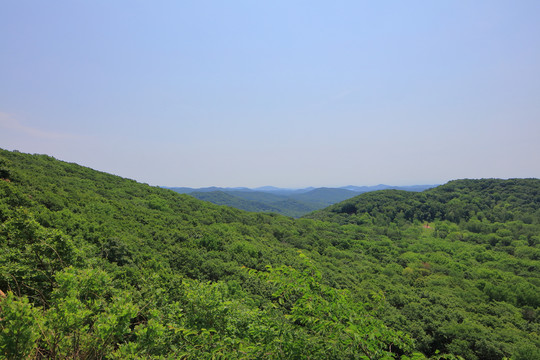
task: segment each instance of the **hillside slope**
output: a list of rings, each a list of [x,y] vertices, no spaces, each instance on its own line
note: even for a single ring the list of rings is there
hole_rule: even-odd
[[[361,217],[366,214],[382,223],[388,223],[401,220],[410,221],[423,221],[446,220],[458,223],[462,221],[468,221],[474,218],[481,220],[485,219],[491,222],[502,222],[520,220],[527,224],[531,224],[534,220],[540,218],[540,179],[512,179],[508,180],[492,179],[483,180],[456,180],[435,188],[426,190],[420,193],[395,190],[385,190],[363,194],[327,208],[307,217],[327,220],[340,223],[362,223]]]
[[[440,348],[441,342],[447,342],[449,335],[456,338],[442,348],[472,359],[500,359],[508,347],[507,343],[492,344],[483,337],[490,332],[490,339],[502,339],[512,331],[507,326],[529,332],[536,339],[515,352],[514,358],[532,359],[540,357],[538,335],[540,324],[540,179],[485,179],[481,180],[455,180],[441,186],[418,193],[395,190],[384,190],[366,193],[305,216],[337,224],[347,228],[355,228],[360,234],[362,253],[376,257],[384,265],[383,273],[398,281],[400,273],[405,284],[393,283],[384,288],[388,300],[401,316],[399,320],[392,315],[387,316],[388,321],[396,321],[408,327],[419,342]]]
[[[30,155],[0,150],[0,348],[0,356],[7,358],[141,358],[237,358],[262,359],[311,357],[321,359],[354,357],[358,354],[375,357],[413,353],[411,337],[386,326],[371,309],[377,301],[361,302],[345,291],[328,287],[317,266],[291,245],[302,236],[303,241],[315,241],[315,235],[326,233],[329,238],[335,229],[317,231],[317,224],[305,221],[297,223],[283,216],[250,213],[211,204],[167,190],[148,186],[73,164],[64,163],[44,155]]]
[[[41,155],[30,155],[0,150],[0,289],[8,295],[0,302],[0,355],[10,358],[151,358],[306,358],[397,358],[419,352],[436,357],[436,351],[454,353],[469,359],[536,359],[540,345],[540,217],[538,211],[538,180],[471,180],[450,183],[433,191],[439,200],[426,193],[417,194],[387,191],[366,194],[312,215],[326,220],[293,219],[273,214],[250,213],[205,202],[164,189],[152,187]]]

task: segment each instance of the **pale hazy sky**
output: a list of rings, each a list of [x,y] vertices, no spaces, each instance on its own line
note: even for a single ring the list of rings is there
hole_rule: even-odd
[[[286,187],[390,184],[395,185],[442,183],[456,178],[509,177],[540,177],[540,0],[436,1],[277,1],[21,0],[0,0],[0,148],[45,154],[154,185],[175,186],[253,186],[272,185]]]

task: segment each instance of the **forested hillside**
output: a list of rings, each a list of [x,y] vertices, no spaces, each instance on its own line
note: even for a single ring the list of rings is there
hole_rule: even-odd
[[[441,186],[418,193],[394,190],[390,190],[368,193],[348,200],[320,211],[310,217],[328,220],[341,223],[363,223],[359,218],[366,214],[370,215],[377,224],[388,224],[393,222],[446,220],[456,223],[467,222],[473,219],[494,222],[504,222],[520,220],[526,224],[532,224],[540,215],[540,179],[512,179],[508,180],[490,179],[482,180],[455,180]]]
[[[0,150],[0,356],[6,358],[126,358],[130,359],[165,358],[319,359],[452,358],[451,353],[470,359],[540,359],[540,180],[459,180],[421,193],[390,191],[367,193],[309,216],[314,219],[292,219],[280,215],[251,213],[211,204],[164,189],[149,186],[48,157]]]
[[[485,180],[459,180],[419,193],[390,190],[367,193],[310,215],[308,217],[356,228],[361,234],[362,251],[379,259],[382,273],[391,279],[387,285],[380,285],[397,315],[386,314],[387,320],[408,328],[423,352],[434,347],[460,354],[467,358],[495,359],[511,353],[510,344],[520,341],[510,339],[518,333],[529,334],[530,343],[526,342],[516,348],[514,357],[539,358],[540,288],[540,179]]]

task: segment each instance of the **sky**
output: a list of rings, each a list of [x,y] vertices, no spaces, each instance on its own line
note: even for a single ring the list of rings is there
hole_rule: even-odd
[[[43,154],[157,186],[261,186],[298,187],[313,186],[441,184],[459,178],[540,178],[540,0],[345,1],[280,1],[50,0],[0,0],[0,148]]]

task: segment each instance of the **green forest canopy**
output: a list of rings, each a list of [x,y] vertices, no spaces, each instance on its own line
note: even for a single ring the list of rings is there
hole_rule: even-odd
[[[484,180],[459,180],[419,193],[390,190],[367,193],[296,220],[281,215],[252,213],[210,204],[169,190],[149,186],[42,155],[31,155],[0,150],[0,289],[4,294],[0,303],[0,357],[13,359],[28,358],[181,358],[312,359],[452,358],[452,354],[469,359],[540,359],[540,179]]]

